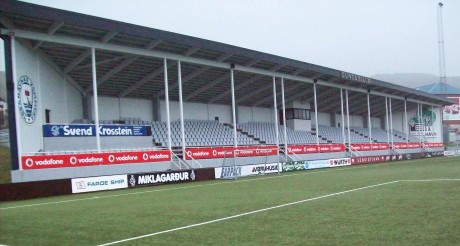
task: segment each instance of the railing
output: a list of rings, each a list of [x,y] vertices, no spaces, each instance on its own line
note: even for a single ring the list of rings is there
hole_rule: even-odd
[[[200,169],[201,167],[202,169],[202,165],[196,160],[191,156],[188,157],[191,159],[192,163],[196,163]],[[194,170],[196,168],[194,164],[192,167]],[[184,157],[185,155],[187,153],[184,153]]]
[[[189,165],[180,158],[172,151],[171,152],[171,163],[172,163],[178,167],[180,169],[182,169],[182,165],[181,165],[182,163],[185,167],[185,169],[192,169]],[[177,163],[173,160],[176,159],[177,161]]]
[[[392,146],[392,150],[398,154],[404,154],[404,152],[393,144]]]
[[[350,157],[356,157],[363,156],[363,154],[359,151],[354,149],[351,144],[348,147],[350,153]]]

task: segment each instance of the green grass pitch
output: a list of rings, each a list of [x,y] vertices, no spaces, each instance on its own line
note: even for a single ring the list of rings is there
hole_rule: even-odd
[[[5,203],[0,203],[0,244],[13,245],[98,245],[128,239],[118,245],[458,245],[460,241],[460,158],[444,157],[338,168],[315,170],[228,180],[211,181],[130,189]],[[383,183],[399,180],[421,180],[417,181],[401,181],[387,184]],[[430,181],[436,179],[459,179]],[[150,235],[142,238],[132,239],[144,235]],[[190,225],[194,227],[178,229]]]

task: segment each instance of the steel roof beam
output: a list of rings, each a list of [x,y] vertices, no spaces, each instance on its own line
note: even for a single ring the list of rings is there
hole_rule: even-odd
[[[206,66],[198,69],[183,78],[182,81],[185,82],[198,76],[202,73],[211,68],[207,66]],[[224,54],[220,56],[216,61],[221,62],[228,58],[232,56],[231,54]],[[163,88],[156,96],[158,97],[163,96],[165,92]],[[174,89],[178,87],[177,83],[176,85],[175,83],[172,87],[171,85],[171,89]],[[189,100],[185,98],[184,101]]]
[[[54,22],[48,29],[47,31],[48,35],[53,35],[58,29],[64,25],[64,22]],[[36,43],[36,44],[31,48],[35,50],[36,49],[44,42],[42,41],[40,41]]]
[[[224,68],[229,68],[229,64],[221,62],[212,61],[200,58],[188,57],[181,55],[158,51],[147,51],[143,49],[113,44],[101,43],[103,42],[84,39],[58,35],[51,36],[46,34],[32,31],[1,29],[2,34],[7,35],[12,32],[13,32],[16,37],[34,40],[59,43],[83,47],[100,49],[137,55],[142,55],[160,58],[175,60],[209,66]],[[311,79],[278,72],[271,72],[264,69],[235,65],[235,71],[241,71],[269,76],[282,77],[286,79],[299,81],[309,83],[314,83]],[[408,101],[419,102],[429,105],[439,106],[443,103],[448,102],[445,99],[425,93],[418,92],[402,87],[401,91],[410,96],[415,94],[428,100],[436,100],[437,104],[426,102],[411,98],[408,98]],[[356,91],[365,92],[366,89],[359,88],[318,80],[317,84],[320,84],[332,87],[341,88]],[[405,99],[402,97],[374,91],[371,94],[386,96],[399,99]],[[388,83],[379,82],[383,87]]]

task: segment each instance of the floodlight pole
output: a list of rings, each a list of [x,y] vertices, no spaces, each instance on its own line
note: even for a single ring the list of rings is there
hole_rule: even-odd
[[[168,74],[167,59],[165,58],[163,62],[164,64],[164,79],[165,95],[166,113],[167,121],[168,141],[168,147],[171,152],[172,150],[171,129],[170,119],[170,115],[169,96],[169,87]]]
[[[318,118],[317,101],[316,86],[317,80],[315,79],[313,84],[314,94],[314,98],[315,116],[316,134],[316,144],[319,145],[319,131]]]
[[[97,86],[96,67],[96,58],[95,49],[93,46],[91,49],[92,66],[92,70],[93,90],[94,107],[95,117],[95,128],[96,136],[97,150],[99,154],[101,151],[100,141],[99,124],[98,100]]]
[[[367,126],[368,124],[369,139],[369,143],[372,143],[372,133],[371,129],[372,125],[371,120],[370,103],[370,90],[368,90],[367,96],[367,100],[368,116],[368,122]]]
[[[344,111],[344,107],[343,103],[344,105],[343,98],[343,90],[344,89],[340,88],[340,92],[341,106],[341,116],[342,124],[341,129],[342,127],[342,134],[343,142],[344,146],[346,144],[345,129]]]
[[[179,60],[177,61],[178,69],[178,77],[179,95],[180,113],[181,133],[181,137],[182,147],[183,157],[185,160],[186,155],[185,146],[186,148],[185,136],[184,117],[183,103],[182,88],[181,61]]]

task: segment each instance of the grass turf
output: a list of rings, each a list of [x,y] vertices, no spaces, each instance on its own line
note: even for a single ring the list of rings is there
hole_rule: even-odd
[[[460,178],[460,158],[436,158],[341,168],[317,170],[289,173],[280,175],[245,178],[234,181],[214,181],[143,188],[58,197],[0,204],[0,244],[15,245],[96,245],[203,222],[278,205],[362,187],[396,180],[421,179]],[[262,212],[205,225],[126,242],[126,245],[293,245],[363,245],[454,245],[460,241],[458,226],[460,222],[460,181],[440,182],[401,182],[348,193]],[[88,198],[94,199],[10,209],[3,208],[18,206]]]

